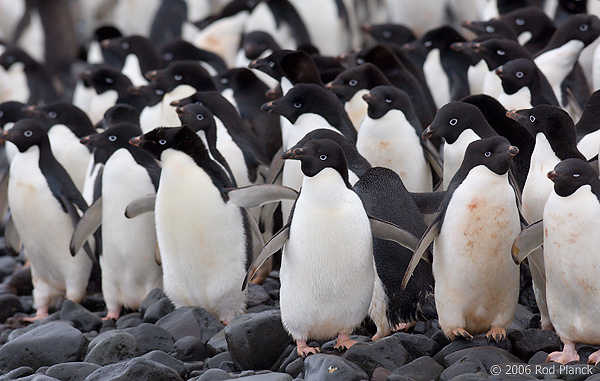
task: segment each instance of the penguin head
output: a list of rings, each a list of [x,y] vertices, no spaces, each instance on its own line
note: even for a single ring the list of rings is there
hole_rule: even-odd
[[[29,116],[39,120],[43,124],[49,126],[60,124],[67,126],[79,137],[85,136],[85,132],[89,133],[89,129],[92,125],[90,120],[86,113],[71,103],[67,102],[55,102],[45,105],[25,107],[25,113]]]
[[[462,23],[461,25],[466,28],[473,32],[479,36],[501,35],[509,39],[516,40],[517,37],[513,29],[504,20],[498,19],[491,19],[487,21],[467,21]]]
[[[131,123],[137,125],[139,125],[140,112],[134,107],[130,105],[122,103],[118,103],[110,108],[106,111],[103,117],[103,121],[105,128],[109,128],[114,125],[120,123]]]
[[[160,161],[163,153],[168,150],[172,149],[183,152],[199,160],[208,158],[208,154],[205,147],[200,138],[189,126],[181,126],[179,127],[159,127],[140,136],[129,139],[130,144],[140,147],[152,155],[156,159]]]
[[[161,47],[160,51],[160,55],[164,66],[168,66],[172,62],[186,59],[190,59],[188,53],[193,50],[197,48],[190,43],[180,38],[176,38]]]
[[[250,69],[244,68],[233,68],[220,73],[216,77],[215,75],[215,80],[220,87],[224,89],[230,88],[235,90],[238,89],[242,89],[248,87],[256,86],[259,80],[256,76]]]
[[[493,172],[499,175],[506,174],[513,159],[519,152],[518,148],[510,145],[509,141],[505,138],[500,136],[477,140],[469,144],[466,150],[461,169],[464,167],[469,170],[478,166],[483,165]]]
[[[87,136],[80,139],[80,142],[85,145],[96,149],[106,153],[108,157],[117,150],[121,148],[129,149],[134,147],[129,144],[129,140],[134,137],[141,135],[141,130],[139,126],[131,123],[118,123],[108,128],[100,133]]]
[[[505,20],[509,26],[511,26],[518,36],[525,32],[528,32],[532,34],[532,38],[537,37],[542,33],[546,32],[550,29],[555,28],[553,22],[541,8],[533,6],[527,6],[502,15],[501,19]]]
[[[136,86],[128,88],[128,92],[135,95],[142,97],[146,101],[148,105],[155,105],[162,100],[165,94],[165,90],[156,82],[152,82],[147,85],[141,86]]]
[[[553,46],[556,44],[560,45],[574,39],[584,42],[585,47],[586,46],[593,42],[600,34],[600,20],[596,15],[582,14],[578,14],[569,18],[556,32],[549,44]]]
[[[324,168],[332,168],[336,170],[344,180],[347,186],[350,188],[348,177],[348,169],[345,155],[340,145],[330,139],[314,139],[305,142],[301,147],[297,145],[284,152],[281,157],[284,159],[289,159],[300,160],[301,164],[301,169],[304,175],[308,177],[313,177],[320,173]]]
[[[101,94],[107,91],[121,88],[126,89],[132,86],[132,84],[128,77],[123,74],[118,70],[104,66],[99,66],[82,72],[80,75],[83,81],[93,87],[98,94]]]
[[[377,86],[371,90],[368,94],[363,95],[363,99],[368,105],[368,116],[373,119],[378,119],[386,115],[388,111],[393,109],[402,111],[409,120],[414,116],[414,110],[409,97],[405,92],[393,86]]]
[[[26,117],[24,110],[27,106],[26,104],[16,101],[8,101],[0,104],[0,128],[4,128],[7,123],[13,123],[18,121]]]
[[[558,5],[569,13],[571,14],[586,13],[588,12],[587,7],[587,3],[586,1],[576,0],[559,0]]]
[[[448,144],[453,144],[464,130],[470,129],[477,131],[478,126],[487,125],[487,122],[479,109],[475,106],[471,104],[458,101],[451,101],[439,109],[430,125],[423,131],[423,138],[443,137]]]
[[[244,51],[245,57],[250,60],[256,60],[262,55],[270,51],[271,53],[280,50],[279,46],[272,36],[268,33],[263,31],[252,31],[254,32],[247,33],[243,35],[240,49]]]
[[[176,112],[182,125],[187,125],[195,131],[203,130],[205,131],[211,128],[216,129],[216,126],[213,114],[208,108],[201,104],[191,103],[181,107],[176,108]]]
[[[145,73],[145,77],[150,81],[158,83],[159,86],[167,92],[171,91],[180,85],[188,85],[193,87],[200,91],[215,90],[215,85],[208,71],[202,67],[198,61],[180,61],[170,63],[168,67],[164,69],[152,71]]]
[[[494,38],[480,42],[468,44],[468,47],[477,53],[481,58],[485,60],[489,70],[493,70],[509,61],[517,58],[530,57],[530,53],[516,41],[505,39],[498,39]]]
[[[4,131],[0,136],[0,140],[7,140],[15,144],[20,152],[24,152],[33,146],[49,145],[49,143],[46,129],[37,121],[33,119],[22,119],[14,124],[13,128],[7,131]]]
[[[553,137],[566,143],[571,143],[576,144],[576,131],[573,121],[567,112],[558,106],[546,105],[540,105],[530,109],[523,109],[516,111],[508,111],[506,115],[519,123],[527,129],[534,137],[539,133],[543,133],[549,139]]]
[[[403,25],[397,24],[367,24],[362,24],[361,28],[364,32],[371,36],[374,40],[380,43],[392,43],[400,45],[417,39],[411,29]]]
[[[502,87],[507,94],[513,94],[524,87],[530,87],[535,81],[538,73],[537,68],[533,60],[525,58],[519,58],[510,61],[495,70],[496,75],[498,75],[502,81]]]
[[[589,185],[593,188],[599,189],[600,181],[596,173],[589,163],[583,160],[575,158],[569,158],[558,163],[552,171],[547,174],[548,178],[554,182],[554,190],[556,194],[562,197],[568,197],[584,185]]]
[[[24,69],[28,69],[33,67],[33,66],[37,65],[37,62],[23,50],[15,47],[10,47],[5,50],[0,57],[0,64],[5,70],[9,70],[12,65],[17,63],[21,63],[24,65]]]
[[[280,50],[274,52],[266,57],[256,59],[249,64],[248,68],[252,69],[256,69],[262,71],[276,80],[280,81],[283,75],[280,68],[281,60],[284,56],[293,51],[289,50]]]
[[[288,119],[292,124],[296,122],[299,116],[306,113],[313,113],[317,111],[327,112],[332,104],[340,104],[335,95],[318,85],[309,83],[301,83],[296,85],[282,98],[266,103],[261,106],[261,110],[276,114],[281,115]]]
[[[453,43],[462,42],[466,41],[455,29],[450,26],[443,26],[429,31],[419,39],[419,41],[423,47],[429,51],[433,49],[441,49],[448,48]]]
[[[361,89],[370,89],[379,84],[384,84],[389,82],[383,73],[374,65],[370,63],[366,63],[346,70],[339,74],[334,80],[327,84],[327,88],[345,102],[350,101],[353,96]]]
[[[129,54],[133,53],[135,42],[134,37],[142,37],[140,36],[129,36],[125,37],[123,36],[119,36],[114,38],[106,39],[101,41],[101,48],[105,51],[107,51],[116,56],[123,59]]]

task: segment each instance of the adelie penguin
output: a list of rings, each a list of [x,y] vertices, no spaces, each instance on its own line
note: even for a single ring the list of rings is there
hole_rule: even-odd
[[[576,125],[577,135],[577,148],[588,160],[599,154],[600,144],[600,114],[600,91],[596,91],[588,98],[584,107],[582,115]]]
[[[549,83],[543,74],[537,67],[534,61],[526,58],[520,58],[508,62],[494,71],[500,78],[502,82],[503,93],[498,96],[498,101],[507,109],[519,109],[530,108],[544,104],[548,104],[558,106],[558,102]]]
[[[187,306],[201,306],[225,323],[245,312],[246,296],[240,288],[251,257],[252,239],[246,211],[230,202],[226,189],[232,187],[231,181],[221,166],[211,159],[200,137],[189,126],[166,128],[158,128],[129,141],[152,154],[162,165],[161,176],[156,198],[155,210],[156,230],[163,270],[163,282],[165,293],[176,307]]]
[[[79,218],[80,214],[86,211],[88,206],[65,170],[53,156],[47,134],[37,121],[30,119],[25,119],[16,123],[14,127],[1,135],[2,140],[7,140],[15,144],[19,151],[11,163],[8,193],[12,217],[27,252],[31,265],[31,270],[34,287],[33,295],[36,312],[35,320],[48,317],[49,307],[62,296],[77,303],[83,299],[93,265],[92,254],[87,245],[73,256],[69,251],[69,242],[74,230],[73,225]]]
[[[515,192],[508,180],[508,171],[513,158],[519,151],[504,138],[498,136],[472,142],[467,148],[462,164],[451,182],[438,214],[423,236],[409,266],[402,285],[407,283],[424,250],[433,242],[433,272],[435,279],[435,298],[440,327],[446,336],[452,339],[460,337],[470,340],[476,334],[486,332],[487,337],[498,342],[506,337],[506,330],[512,322],[519,295],[519,268],[510,258],[512,243],[520,231],[520,219]]]
[[[159,55],[151,41],[145,37],[137,35],[132,35],[125,37],[119,37],[105,40],[101,42],[102,49],[110,52],[121,60],[121,72],[129,78],[134,86],[140,86],[148,84],[147,79],[143,76],[147,72],[159,69],[162,63]]]
[[[100,185],[101,193],[82,218],[75,231],[71,245],[72,252],[77,252],[83,241],[101,226],[102,238],[102,252],[99,260],[102,271],[102,292],[108,311],[106,319],[118,319],[122,307],[137,310],[143,300],[152,289],[162,286],[162,272],[158,262],[158,251],[154,218],[153,214],[146,214],[133,219],[126,218],[125,211],[128,204],[133,200],[156,192],[159,183],[160,169],[153,157],[147,152],[130,144],[128,140],[141,134],[139,126],[127,123],[118,123],[100,133],[81,138],[81,143],[104,153],[108,157],[101,174]]]

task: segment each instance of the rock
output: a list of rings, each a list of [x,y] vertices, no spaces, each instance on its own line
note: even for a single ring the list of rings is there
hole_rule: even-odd
[[[102,320],[102,326],[99,331],[99,333],[103,333],[108,331],[116,329],[116,321],[112,319],[108,319],[106,320]]]
[[[123,329],[135,327],[143,323],[140,313],[136,312],[128,314],[127,314],[120,317],[116,322],[116,328],[119,329]]]
[[[261,313],[247,314],[239,317],[231,321],[224,331],[229,351],[236,365],[242,370],[253,369],[270,369],[292,340],[285,330],[281,321],[281,315],[279,311],[266,311]]]
[[[13,380],[17,381],[61,381],[61,380],[41,374],[33,374],[35,375],[31,375]]]
[[[534,328],[539,327],[540,321],[540,317],[529,310],[528,308],[521,304],[517,304],[513,321],[511,327],[522,329]]]
[[[209,369],[201,375],[195,378],[189,380],[200,381],[217,381],[228,380],[232,379],[232,378],[228,373],[223,370],[219,369]]]
[[[424,356],[428,356],[430,357],[436,354],[440,349],[439,344],[424,335],[420,334],[410,334],[402,332],[399,332],[392,335],[399,338],[402,345],[408,352],[412,358],[416,358]]]
[[[368,375],[359,367],[355,364],[343,358],[337,356],[324,354],[315,354],[307,357],[304,362],[303,378],[307,381],[321,381],[330,380],[357,381],[368,380]]]
[[[290,344],[282,353],[280,357],[277,361],[271,368],[272,370],[280,372],[286,372],[285,370],[288,365],[300,357],[297,353],[295,344]]]
[[[133,358],[139,356],[140,354],[136,338],[129,333],[117,330],[108,332],[99,336],[90,342],[88,352],[84,361],[104,366],[120,361]]]
[[[233,360],[229,352],[223,352],[211,358],[206,361],[206,366],[210,369],[219,368],[222,363],[225,362],[232,362]]]
[[[183,307],[175,310],[158,321],[156,325],[167,330],[176,341],[186,336],[194,336],[199,337],[205,345],[210,338],[223,329],[223,325],[217,319],[204,309],[199,307]]]
[[[65,320],[73,322],[74,326],[82,332],[97,331],[102,327],[102,319],[97,315],[89,311],[82,306],[70,300],[66,299],[63,303],[60,313],[60,320]]]
[[[425,333],[425,336],[438,343],[439,347],[443,348],[449,344],[450,344],[450,340],[446,337],[442,330],[438,327],[434,327],[429,330],[429,331]]]
[[[0,347],[0,369],[7,371],[15,369],[22,366],[28,366],[35,370],[43,366],[49,366],[61,363],[73,361],[80,361],[85,353],[87,343],[80,331],[65,322],[49,322],[49,323],[38,326]]]
[[[292,381],[293,379],[291,375],[284,373],[280,373],[273,372],[269,373],[252,375],[244,377],[240,377],[239,379],[245,381]]]
[[[415,381],[426,381],[439,379],[440,375],[444,371],[444,367],[428,356],[424,356],[418,358],[411,362],[393,371],[393,374],[407,377],[412,379]]]
[[[548,355],[548,353],[543,351],[540,351],[535,354],[529,359],[528,364],[534,365],[538,365],[543,363],[546,362],[546,359]]]
[[[157,362],[166,366],[174,370],[183,378],[187,375],[187,368],[183,362],[175,358],[164,352],[155,350],[140,357]]]
[[[392,335],[370,343],[357,343],[346,351],[341,357],[356,364],[370,376],[377,367],[382,367],[389,370],[393,370],[407,363],[409,359],[409,354],[402,345],[400,336]]]
[[[143,316],[143,321],[147,323],[155,323],[163,317],[174,311],[175,307],[169,299],[165,297],[157,301],[149,306],[146,310]]]
[[[192,336],[187,336],[180,339],[173,344],[172,353],[174,357],[182,361],[197,361],[201,360],[205,358],[206,349],[206,345],[199,338]]]
[[[477,358],[470,355],[465,355],[457,361],[447,368],[443,370],[440,376],[440,381],[445,381],[453,379],[458,376],[465,374],[482,373],[487,374],[485,367],[481,361]]]
[[[269,305],[273,303],[273,302],[266,290],[260,285],[251,283],[248,285],[247,300],[247,308],[250,308],[261,305]]]
[[[135,327],[126,329],[122,331],[132,334],[136,338],[140,352],[143,354],[150,352],[154,350],[159,350],[168,353],[172,348],[175,341],[168,331],[156,325],[147,323],[143,323]]]
[[[371,378],[371,381],[386,381],[388,378],[392,373],[390,370],[380,367],[379,367],[374,370],[374,371]]]
[[[30,367],[26,366],[22,366],[13,370],[2,376],[0,376],[0,380],[12,380],[23,377],[29,376],[35,374],[34,370]]]
[[[216,334],[207,342],[206,347],[207,354],[211,355],[215,355],[223,352],[228,351],[227,343],[223,329]]]
[[[173,381],[181,381],[183,380],[176,371],[160,363],[142,357],[138,357],[126,362],[108,365],[96,370],[87,377],[85,381],[98,381],[121,380],[150,380]]]
[[[220,369],[222,369],[231,374],[235,373],[240,372],[241,369],[238,368],[233,361],[223,361],[219,366]]]
[[[151,290],[148,294],[144,299],[140,305],[139,311],[141,316],[145,316],[145,312],[149,306],[160,300],[164,298],[166,298],[166,296],[164,292],[161,288],[158,288]]]
[[[297,377],[302,371],[304,366],[304,359],[300,357],[298,357],[293,361],[288,364],[285,368],[285,372],[293,377]]]
[[[448,354],[467,348],[477,347],[484,346],[492,346],[501,348],[511,352],[511,344],[510,340],[506,339],[499,343],[496,343],[493,339],[490,343],[485,336],[477,336],[472,339],[474,340],[469,341],[462,339],[457,339],[441,349],[440,351],[433,356],[434,360],[438,361],[441,365],[445,365],[444,363],[444,359]]]
[[[483,379],[487,379],[488,377],[487,373],[483,372],[479,372],[477,373],[473,373],[463,374],[456,377],[451,380],[453,381],[480,381]]]
[[[494,365],[506,363],[524,363],[520,359],[507,351],[496,347],[489,346],[482,346],[478,347],[475,347],[463,349],[447,355],[444,359],[445,364],[448,366],[459,360],[466,355],[470,355],[480,360],[489,372],[491,366]]]
[[[533,328],[523,330],[510,333],[508,337],[512,344],[513,353],[524,361],[528,361],[536,352],[541,351],[549,352],[558,351],[561,349],[561,341],[555,331]]]
[[[15,271],[18,266],[18,262],[16,258],[11,256],[9,256],[3,255],[5,256],[0,256],[0,283],[6,277],[10,275]]]
[[[7,279],[7,288],[11,290],[15,294],[19,296],[31,295],[33,290],[33,285],[31,275],[31,271],[29,266],[25,267],[21,267],[15,270]],[[23,302],[23,298],[21,301]]]
[[[52,377],[56,378],[60,380],[69,381],[83,381],[90,374],[96,370],[100,368],[100,366],[96,364],[89,363],[83,362],[71,362],[69,363],[58,364],[51,367],[47,370],[46,375]]]
[[[279,299],[280,283],[278,279],[267,277],[261,286],[268,293],[272,300],[276,300]]]
[[[0,292],[0,322],[4,322],[13,315],[18,312],[25,312],[25,311],[19,297],[7,291],[2,291],[4,292]]]

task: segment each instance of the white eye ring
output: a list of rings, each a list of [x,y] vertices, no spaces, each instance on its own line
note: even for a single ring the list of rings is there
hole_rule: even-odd
[[[123,41],[121,44],[122,49],[125,50],[129,49],[130,46],[128,42],[127,41]]]
[[[359,82],[355,79],[351,79],[348,83],[349,85],[353,87],[357,85],[358,83]]]
[[[319,156],[320,160],[325,161],[327,158],[327,156],[323,154]]]
[[[155,89],[155,94],[158,95],[164,95],[164,91],[161,89]]]
[[[385,101],[387,103],[392,103],[392,99],[386,98]]]
[[[425,42],[424,43],[423,45],[428,48],[432,46],[433,42],[432,44],[432,40],[431,42],[430,40]]]
[[[105,80],[105,82],[110,84],[114,83],[114,79],[110,77],[106,77]]]
[[[486,151],[484,154],[485,157],[490,157],[491,156],[491,152],[490,151]]]
[[[117,137],[114,135],[110,135],[108,138],[109,141],[113,142],[117,140]]]
[[[497,50],[497,54],[501,56],[505,55],[505,51],[501,50]]]
[[[362,58],[357,58],[356,60],[357,64],[361,65],[365,63],[365,60]]]
[[[176,74],[175,73],[174,78],[177,81],[181,81],[182,79],[182,75],[178,74]]]
[[[386,38],[390,38],[392,35],[392,33],[390,31],[386,30],[385,29],[382,33],[382,36]]]
[[[574,173],[573,176],[575,178],[577,178],[581,175],[578,173]]]
[[[531,115],[530,114],[530,118],[529,118],[531,123],[534,123],[536,119],[535,116]]]
[[[269,67],[273,68],[275,66],[275,62],[273,61],[269,61],[268,66],[269,64]]]
[[[203,120],[204,118],[203,114],[197,114],[197,120]]]
[[[452,126],[456,125],[458,121],[457,118],[454,118],[450,120],[449,123]]]
[[[296,108],[301,108],[302,106],[302,104],[298,102],[296,102],[292,105]]]
[[[171,52],[167,52],[163,54],[163,59],[169,61],[173,59],[173,54]]]
[[[485,27],[486,32],[491,34],[495,32],[496,31],[495,27],[494,27],[490,25],[489,25]]]
[[[225,84],[227,84],[229,82],[228,78],[221,78],[220,81],[220,83]]]
[[[522,78],[524,75],[524,73],[520,71],[519,72],[515,72],[517,73],[515,74],[517,78]]]
[[[159,142],[160,145],[165,145],[167,141],[164,139],[160,139]]]
[[[27,130],[24,132],[24,136],[27,137],[31,137],[33,133],[32,132],[31,130]]]
[[[579,26],[579,30],[584,32],[588,30],[588,26],[587,24],[583,24]]]
[[[49,111],[48,114],[47,114],[50,119],[55,119],[57,117],[57,113],[53,111]]]
[[[520,26],[526,25],[525,24],[525,20],[521,18],[517,18],[516,20],[515,18],[515,24],[519,25]]]

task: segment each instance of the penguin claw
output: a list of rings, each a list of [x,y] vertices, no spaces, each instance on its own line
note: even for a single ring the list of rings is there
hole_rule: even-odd
[[[297,343],[297,353],[300,357],[305,358],[308,356],[312,354],[316,354],[321,352],[321,349],[318,347],[311,347],[306,344],[306,342],[298,340]]]
[[[461,337],[467,340],[467,341],[471,341],[473,338],[473,336],[463,328],[457,328],[453,330],[452,330],[450,335],[452,340],[456,339],[457,337]]]
[[[334,344],[334,349],[336,349],[340,351],[346,350],[353,346],[353,345],[357,343],[357,341],[351,340],[349,339],[349,335],[340,333],[339,335],[338,333],[337,342],[335,346]]]
[[[597,363],[600,363],[600,350],[591,354],[588,358],[587,364],[590,364],[595,366],[599,364]]]
[[[499,343],[504,340],[505,340],[506,336],[506,330],[503,328],[494,326],[486,333],[486,337],[488,342],[491,342],[492,338],[496,343]]]

